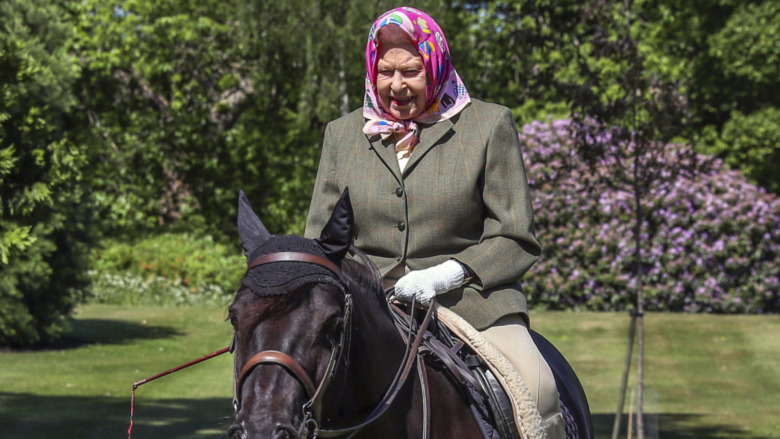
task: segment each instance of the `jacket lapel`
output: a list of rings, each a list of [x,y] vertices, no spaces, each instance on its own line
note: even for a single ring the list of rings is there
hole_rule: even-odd
[[[400,184],[402,179],[401,177],[401,173],[394,147],[391,142],[382,140],[381,136],[377,135],[370,137],[366,136],[370,145],[370,149],[372,149],[391,172]]]
[[[415,165],[443,136],[449,132],[453,125],[452,119],[448,119],[431,125],[421,125],[419,142],[415,147],[405,168],[403,174],[406,175],[413,169]],[[393,174],[398,181],[402,182],[402,175],[393,144],[389,141],[383,141],[379,135],[369,137],[367,136],[370,146],[385,165]]]
[[[418,161],[447,133],[449,132],[453,125],[451,118],[431,125],[421,125],[419,143],[416,145],[404,170],[404,175],[408,175],[415,166]]]

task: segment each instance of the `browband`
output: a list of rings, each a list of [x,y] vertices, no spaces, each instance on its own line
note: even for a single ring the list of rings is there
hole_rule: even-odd
[[[259,257],[250,262],[247,267],[247,271],[260,265],[278,262],[300,262],[316,264],[325,268],[334,273],[342,283],[346,283],[340,268],[334,263],[328,259],[307,253],[293,252],[275,252]]]

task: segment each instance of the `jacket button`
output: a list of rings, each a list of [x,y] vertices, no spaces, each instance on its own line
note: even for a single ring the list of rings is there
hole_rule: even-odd
[[[397,226],[399,231],[404,231],[406,227],[406,226],[405,222],[401,221],[402,222],[399,222]]]
[[[404,192],[402,188],[400,187],[398,187],[395,191],[395,195],[398,197],[402,197]]]

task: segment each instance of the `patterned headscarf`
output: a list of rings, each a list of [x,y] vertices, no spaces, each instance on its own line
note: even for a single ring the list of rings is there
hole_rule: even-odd
[[[457,114],[470,103],[470,98],[465,86],[452,65],[448,46],[443,32],[436,22],[424,12],[408,7],[400,7],[382,14],[370,28],[365,54],[367,71],[365,82],[366,93],[364,102],[363,115],[369,120],[363,128],[364,133],[371,135],[380,134],[384,140],[396,132],[407,134],[396,145],[396,151],[410,151],[418,142],[418,123],[431,124],[448,119]],[[398,120],[382,108],[377,92],[376,80],[377,76],[378,30],[387,25],[397,25],[411,36],[425,65],[427,83],[426,92],[426,108],[420,115],[408,120]]]

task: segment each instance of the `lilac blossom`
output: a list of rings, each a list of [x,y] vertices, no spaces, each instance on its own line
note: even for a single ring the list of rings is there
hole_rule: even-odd
[[[661,177],[654,181],[643,198],[643,209],[647,214],[642,229],[642,279],[646,310],[731,313],[775,313],[780,311],[780,198],[752,184],[739,172],[727,169],[720,161],[716,161],[696,175],[682,175],[673,180]],[[553,309],[622,310],[634,307],[633,288],[639,283],[634,274],[634,198],[632,193],[605,181],[604,176],[618,172],[618,160],[602,159],[595,170],[578,157],[568,120],[530,123],[522,128],[520,135],[534,201],[536,233],[543,248],[542,258],[525,277],[525,289],[532,305]],[[666,145],[660,164],[674,166],[685,160],[707,161],[702,156],[694,157],[685,145]],[[596,143],[608,138],[607,134],[590,139]],[[602,145],[608,151],[615,146]]]

